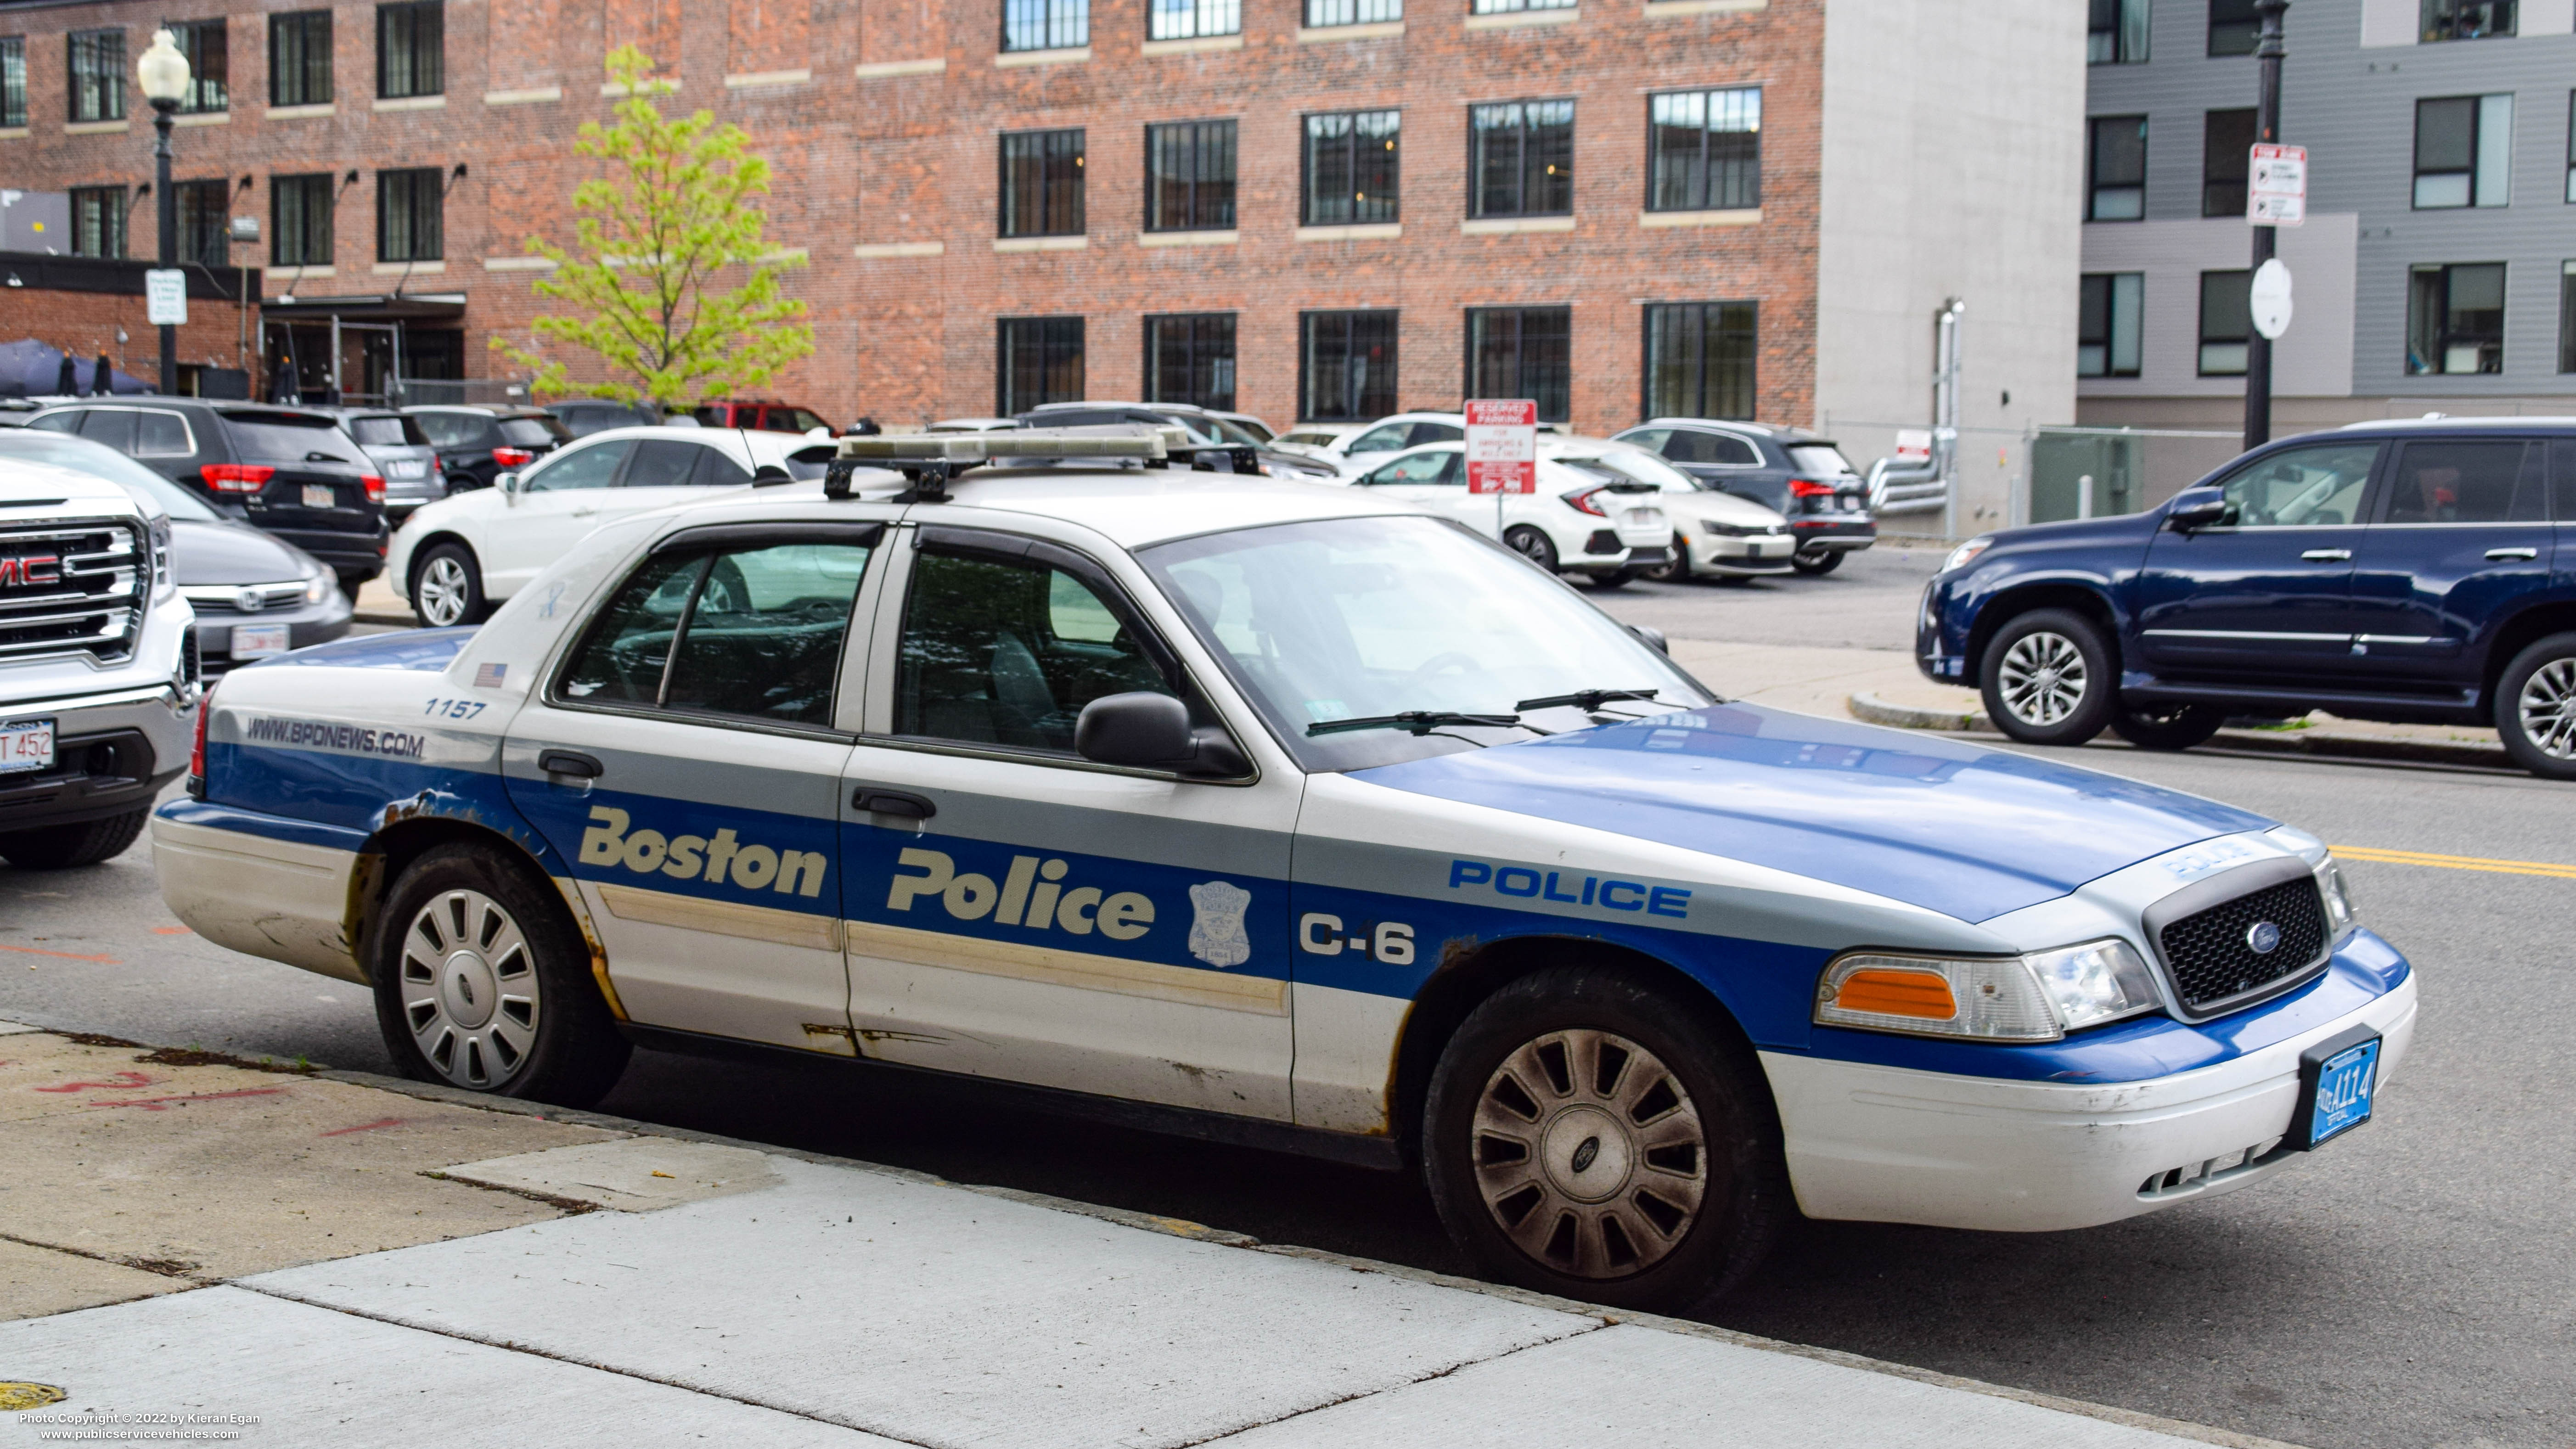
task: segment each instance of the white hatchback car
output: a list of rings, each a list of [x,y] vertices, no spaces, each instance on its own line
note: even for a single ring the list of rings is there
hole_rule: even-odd
[[[829,440],[750,430],[644,426],[603,430],[549,453],[523,472],[499,474],[494,487],[453,495],[415,510],[391,541],[386,568],[423,625],[475,624],[592,531],[624,518],[757,483],[820,479],[837,446]]]
[[[1673,533],[1659,484],[1605,465],[1597,458],[1553,458],[1542,444],[1535,493],[1474,495],[1467,487],[1463,442],[1436,442],[1404,451],[1347,480],[1350,485],[1455,520],[1500,540],[1548,572],[1586,574],[1595,584],[1613,588],[1669,561]]]
[[[1666,495],[1662,503],[1673,519],[1673,541],[1668,562],[1645,573],[1660,582],[1679,582],[1695,577],[1739,578],[1791,572],[1799,541],[1786,517],[1759,502],[1705,485],[1650,451],[1617,441],[1580,437],[1542,439],[1540,456],[1615,471],[1659,487]]]

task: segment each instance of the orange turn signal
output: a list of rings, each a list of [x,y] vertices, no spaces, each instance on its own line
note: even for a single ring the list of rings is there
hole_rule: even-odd
[[[1959,1012],[1947,977],[1935,971],[1871,968],[1853,972],[1838,986],[1833,1005],[1845,1010],[1928,1020],[1950,1020]]]

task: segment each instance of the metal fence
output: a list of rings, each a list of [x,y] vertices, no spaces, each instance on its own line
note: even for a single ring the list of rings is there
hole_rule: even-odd
[[[2242,436],[2235,432],[2047,427],[2029,433],[2027,477],[2019,496],[2016,521],[2035,523],[2134,513],[2154,507],[2238,454]]]
[[[440,380],[403,378],[394,381],[392,403],[398,406],[435,405],[501,405],[524,404],[530,400],[526,383],[499,379]]]

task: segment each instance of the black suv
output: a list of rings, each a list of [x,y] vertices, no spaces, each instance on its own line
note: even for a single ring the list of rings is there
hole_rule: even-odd
[[[384,513],[385,481],[335,417],[316,411],[179,397],[129,395],[52,407],[29,421],[28,426],[82,437],[119,451],[186,487],[218,512],[290,543],[330,567],[349,596],[383,571],[389,533]]]
[[[560,419],[543,408],[463,405],[406,407],[436,448],[449,493],[490,487],[501,472],[523,471],[539,457],[574,439],[575,433]]]
[[[1755,423],[1664,417],[1618,433],[1614,439],[1652,450],[1708,488],[1740,495],[1784,515],[1800,545],[1792,563],[1801,574],[1822,575],[1838,567],[1844,555],[1871,547],[1876,535],[1874,519],[1867,509],[1866,485],[1831,440],[1797,429]]]

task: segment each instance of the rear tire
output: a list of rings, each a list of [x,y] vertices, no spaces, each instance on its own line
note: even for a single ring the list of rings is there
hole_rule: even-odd
[[[471,551],[460,543],[443,542],[428,549],[414,566],[409,593],[416,616],[426,628],[481,624],[489,615],[491,607],[485,595],[477,561]]]
[[[438,1084],[579,1108],[591,1107],[615,1085],[631,1054],[592,977],[590,953],[559,899],[528,868],[481,844],[450,844],[432,849],[408,865],[395,880],[370,928],[366,954],[382,1036],[402,1075]]]
[[[148,818],[148,808],[139,808],[126,813],[101,819],[0,834],[0,856],[20,870],[47,870],[88,866],[119,855],[134,843]]]
[[[1471,1012],[1440,1056],[1425,1104],[1421,1158],[1433,1200],[1452,1238],[1492,1276],[1536,1291],[1648,1311],[1681,1312],[1718,1297],[1756,1267],[1793,1211],[1773,1099],[1744,1039],[1700,1003],[1683,1002],[1615,967],[1569,965],[1544,969],[1510,983]]]
[[[1559,571],[1559,556],[1554,544],[1544,530],[1523,524],[1508,529],[1503,536],[1504,543],[1544,571],[1552,575]]]
[[[2228,717],[2225,709],[2205,704],[2187,704],[2158,710],[2143,710],[2122,704],[2114,710],[2109,727],[2122,738],[2138,748],[2162,751],[2183,751],[2205,742],[2215,734]]]
[[[2008,620],[1986,647],[1981,670],[1981,692],[1989,718],[2004,734],[2021,743],[2075,747],[2090,741],[2109,725],[2116,703],[2116,658],[2096,626],[2084,616],[2065,609],[2038,609]]]
[[[1839,567],[1844,558],[1844,551],[1829,549],[1815,549],[1800,552],[1792,556],[1792,567],[1800,574],[1808,576],[1822,576],[1830,573]]]
[[[2522,650],[2507,667],[2497,683],[2493,714],[2501,741],[2513,761],[2537,776],[2557,780],[2576,780],[2576,631],[2544,637]]]

